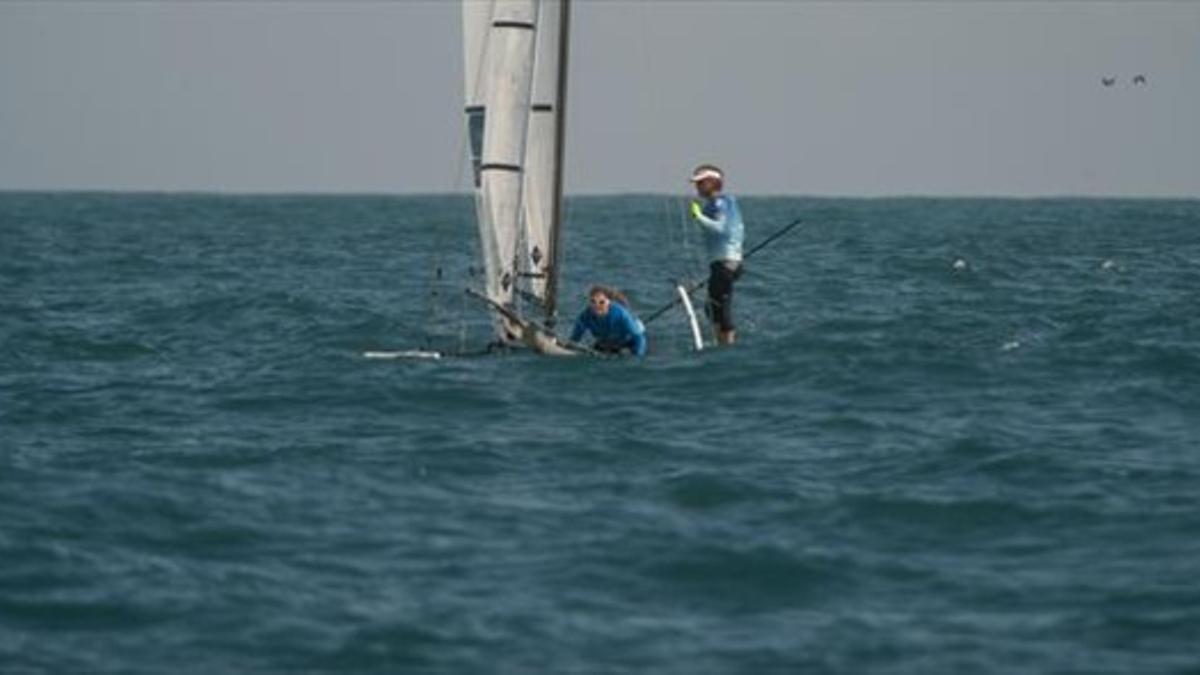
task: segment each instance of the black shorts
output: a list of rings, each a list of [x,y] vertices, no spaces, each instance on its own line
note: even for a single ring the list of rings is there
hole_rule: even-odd
[[[732,307],[733,293],[733,284],[741,275],[743,269],[741,263],[721,261],[715,261],[710,264],[710,275],[708,283],[708,302],[707,307],[710,318],[721,330],[726,332],[734,330]]]

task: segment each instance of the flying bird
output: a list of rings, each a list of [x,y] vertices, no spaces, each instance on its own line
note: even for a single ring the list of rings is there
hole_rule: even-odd
[[[1145,75],[1139,74],[1133,78],[1133,84],[1145,85],[1147,82]]]
[[[1112,78],[1102,78],[1101,80],[1104,87],[1110,87],[1114,85],[1116,81],[1116,77]]]

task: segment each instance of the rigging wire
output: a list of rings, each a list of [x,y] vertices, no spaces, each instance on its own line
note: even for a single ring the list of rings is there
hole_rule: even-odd
[[[660,268],[668,272],[668,276],[654,282],[665,282],[663,289],[674,295],[675,283],[686,283],[694,268],[696,257],[694,239],[697,234],[687,217],[688,197],[673,189],[655,196],[661,221],[659,239],[663,251],[668,258]],[[649,3],[638,3],[639,20],[635,22],[638,28],[639,67],[646,68],[647,78],[643,81],[669,83],[680,79],[664,72],[665,60],[652,49],[652,26],[662,25],[662,21],[651,15],[653,11],[663,11],[662,7]],[[663,97],[670,94],[669,90],[651,87],[648,92],[642,92],[638,97],[642,104],[642,118],[648,120],[655,119],[663,113]],[[676,186],[678,176],[689,167],[676,166],[679,158],[669,153],[656,153],[654,174],[667,179],[663,182]],[[681,331],[669,331],[670,339],[681,338],[681,344],[690,339]],[[641,128],[652,128],[651,124]]]
[[[452,342],[457,339],[459,352],[464,352],[467,340],[468,301],[459,293],[447,293],[447,289],[454,289],[460,285],[458,275],[463,273],[469,280],[479,273],[474,264],[468,261],[461,269],[447,269],[450,261],[461,262],[462,249],[450,244],[462,241],[465,227],[459,224],[458,199],[452,197],[451,215],[443,222],[435,222],[433,229],[432,251],[426,275],[426,318],[424,339],[427,345],[437,335]],[[469,124],[460,106],[458,140],[453,173],[447,183],[452,186],[452,196],[468,195],[477,212],[479,196],[474,188],[474,170],[468,171],[468,156],[471,141]],[[473,92],[471,100],[478,100],[482,87],[482,72],[492,35],[491,30],[485,30],[474,70],[475,80],[466,90]],[[465,236],[473,250],[479,247],[478,236]],[[494,16],[497,0],[490,0],[487,12],[489,19]],[[461,37],[465,44],[466,28],[460,18]],[[474,214],[469,214],[464,220],[468,223],[474,220]],[[481,257],[476,253],[469,260],[476,260]],[[463,67],[467,67],[465,49]]]

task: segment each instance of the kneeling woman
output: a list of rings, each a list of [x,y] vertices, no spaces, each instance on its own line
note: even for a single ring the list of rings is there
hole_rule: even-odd
[[[637,319],[628,307],[628,302],[622,294],[605,286],[595,285],[589,291],[589,306],[579,315],[570,337],[571,342],[580,342],[585,332],[590,332],[596,341],[593,347],[596,351],[607,353],[619,353],[626,350],[639,357],[644,356],[646,351],[645,329],[641,321]]]

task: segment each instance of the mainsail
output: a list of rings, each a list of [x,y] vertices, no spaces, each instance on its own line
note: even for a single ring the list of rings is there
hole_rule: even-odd
[[[509,308],[527,307],[549,324],[554,320],[561,253],[562,168],[569,0],[463,0],[466,117],[476,192],[477,217],[484,272],[484,292],[492,301]],[[512,326],[497,312],[496,329],[499,339],[511,340]]]

